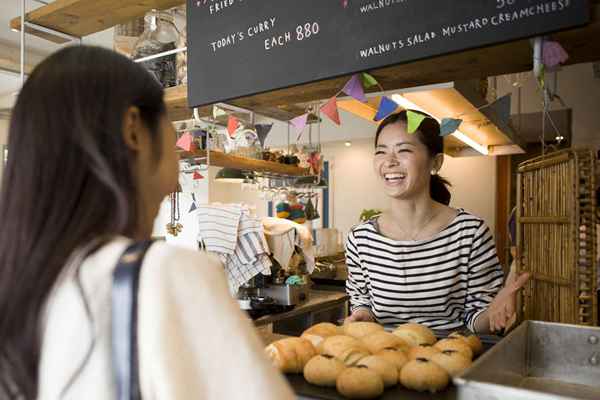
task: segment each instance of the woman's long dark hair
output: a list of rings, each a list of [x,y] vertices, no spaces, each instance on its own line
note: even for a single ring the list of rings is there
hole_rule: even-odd
[[[125,145],[122,133],[124,114],[129,107],[136,106],[153,137],[155,158],[160,158],[159,122],[165,111],[162,87],[143,67],[116,53],[99,47],[75,46],[65,48],[53,54],[36,67],[22,88],[11,115],[8,148],[8,162],[4,172],[0,197],[0,393],[16,389],[25,399],[35,399],[37,394],[42,314],[47,297],[73,251],[100,237],[115,235],[133,236],[138,226],[137,187],[130,166],[135,155]]]
[[[444,143],[443,138],[440,134],[440,125],[435,119],[428,117],[421,124],[415,134],[421,143],[425,145],[431,158],[439,154],[444,152]],[[431,175],[430,186],[430,195],[433,200],[448,206],[452,197],[447,187],[452,185],[444,178],[437,174]],[[377,146],[379,137],[382,131],[386,126],[401,122],[407,123],[407,110],[390,115],[381,122],[376,131],[375,146]]]

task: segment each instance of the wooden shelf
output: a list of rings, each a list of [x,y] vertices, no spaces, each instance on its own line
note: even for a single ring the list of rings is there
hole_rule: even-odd
[[[153,9],[166,9],[185,4],[185,0],[57,0],[49,4],[38,8],[26,14],[25,19],[29,22],[80,38],[87,35],[105,30],[119,24],[127,22],[134,18],[142,16],[147,12]],[[57,43],[63,43],[67,41],[63,38],[33,30],[26,29],[27,32]],[[20,17],[15,17],[10,22],[10,28],[20,30]]]
[[[308,170],[293,166],[279,163],[254,159],[227,154],[217,151],[210,151],[208,164],[212,166],[232,168],[234,169],[269,173],[293,176],[308,176]],[[182,159],[189,158],[199,158],[207,156],[207,152],[203,150],[199,150],[194,152],[184,152],[180,153]]]

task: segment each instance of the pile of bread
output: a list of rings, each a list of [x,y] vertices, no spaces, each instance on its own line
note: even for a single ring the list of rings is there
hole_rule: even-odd
[[[409,389],[434,392],[442,390],[449,384],[451,378],[461,373],[471,365],[473,357],[481,353],[483,345],[477,336],[464,336],[456,332],[445,339],[438,341],[433,331],[422,325],[410,323],[399,326],[391,333],[385,331],[381,325],[369,322],[353,322],[339,326],[329,323],[320,323],[308,329],[299,337],[286,338],[272,343],[266,347],[267,354],[278,369],[284,373],[303,373],[306,380],[312,384],[325,387],[336,387],[339,393],[350,399],[367,399],[380,396],[385,389],[400,384]]]

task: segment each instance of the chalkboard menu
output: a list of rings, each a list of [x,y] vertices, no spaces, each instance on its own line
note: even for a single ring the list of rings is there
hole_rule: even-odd
[[[585,24],[589,21],[590,6],[588,0],[273,0],[188,0],[187,16],[188,56],[188,100],[190,106],[200,106],[234,98],[352,73],[552,32]]]

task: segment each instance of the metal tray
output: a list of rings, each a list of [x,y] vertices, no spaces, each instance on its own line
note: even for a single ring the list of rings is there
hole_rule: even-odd
[[[462,400],[484,399],[489,400],[503,399],[520,400],[563,400],[567,399],[596,400],[600,399],[600,328],[533,321],[525,321],[504,339],[476,361],[470,369],[454,380],[458,393],[458,398]]]

